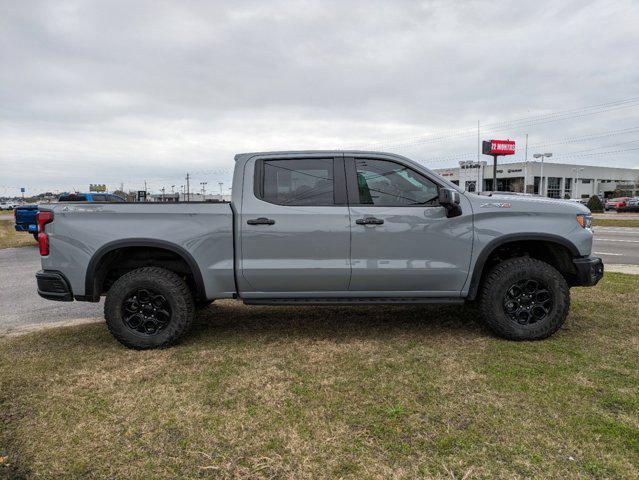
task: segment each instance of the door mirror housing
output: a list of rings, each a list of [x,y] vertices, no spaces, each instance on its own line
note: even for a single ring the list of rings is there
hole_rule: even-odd
[[[438,193],[439,199],[439,204],[445,208],[448,218],[455,217],[461,215],[462,211],[460,205],[460,196],[459,192],[453,189],[449,188],[440,188]]]

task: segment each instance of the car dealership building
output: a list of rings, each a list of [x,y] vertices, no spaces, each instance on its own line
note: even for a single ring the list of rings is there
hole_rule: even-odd
[[[541,180],[542,172],[542,162],[530,162],[522,162],[497,164],[497,191],[504,191],[533,193],[555,198],[587,198],[593,195],[600,195],[607,198],[619,193],[629,196],[639,195],[639,169],[605,167],[544,162],[543,167],[543,185]],[[458,163],[460,167],[435,169],[436,173],[471,192],[492,191],[493,165],[485,161],[466,161]]]

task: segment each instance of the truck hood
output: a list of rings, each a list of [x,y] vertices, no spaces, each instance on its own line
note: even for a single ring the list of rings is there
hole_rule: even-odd
[[[501,195],[497,193],[489,195],[479,195],[466,192],[465,194],[472,204],[475,212],[478,213],[483,210],[490,211],[495,211],[499,210],[515,212],[558,213],[575,214],[589,214],[590,210],[582,204],[565,200],[523,195]]]

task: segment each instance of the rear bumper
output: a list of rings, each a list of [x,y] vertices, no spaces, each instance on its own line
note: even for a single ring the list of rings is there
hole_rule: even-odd
[[[52,270],[41,270],[36,273],[36,277],[38,289],[38,294],[42,297],[49,300],[64,301],[73,301],[73,294],[69,283],[64,275],[60,272]]]
[[[576,281],[574,286],[595,286],[603,276],[604,272],[604,265],[601,258],[589,256],[589,257],[573,259],[577,274],[576,275]]]

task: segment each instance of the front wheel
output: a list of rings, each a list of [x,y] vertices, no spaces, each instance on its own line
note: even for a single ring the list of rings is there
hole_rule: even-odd
[[[106,296],[104,311],[107,326],[116,339],[128,348],[141,349],[164,348],[177,342],[189,328],[194,316],[194,307],[192,295],[184,280],[171,271],[156,267],[144,267],[129,272],[118,279],[111,287]]]
[[[552,266],[542,261],[526,257],[507,260],[493,267],[485,278],[479,298],[480,311],[485,322],[497,335],[510,340],[540,340],[548,337],[557,331],[563,325],[568,313],[570,302],[569,288],[563,276]]]

